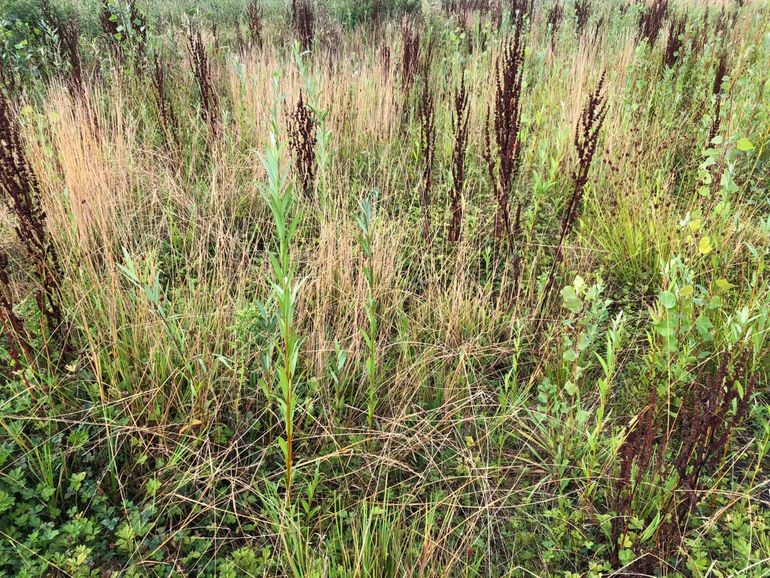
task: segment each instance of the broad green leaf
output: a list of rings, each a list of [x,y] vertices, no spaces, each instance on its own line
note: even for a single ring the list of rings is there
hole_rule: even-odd
[[[583,305],[582,301],[578,298],[574,287],[570,286],[567,286],[562,289],[561,294],[563,298],[563,306],[573,313],[577,313],[581,311]]]
[[[710,238],[709,236],[705,236],[701,238],[698,247],[699,253],[703,255],[707,255],[711,253],[713,249]]]
[[[726,279],[722,278],[720,278],[715,282],[718,288],[722,291],[728,291],[734,287],[735,286]]]
[[[750,151],[754,149],[754,145],[749,139],[744,137],[739,140],[736,145],[738,150],[743,151]]]
[[[661,520],[661,513],[662,512],[658,511],[655,517],[649,524],[641,535],[640,538],[640,542],[645,542],[652,538],[656,532],[660,524]]]
[[[711,338],[711,331],[713,328],[713,324],[710,320],[708,316],[704,314],[698,317],[696,321],[696,328],[703,339],[710,340]]]
[[[671,291],[664,291],[658,294],[658,299],[660,303],[664,308],[669,309],[675,307],[676,303],[676,298]]]

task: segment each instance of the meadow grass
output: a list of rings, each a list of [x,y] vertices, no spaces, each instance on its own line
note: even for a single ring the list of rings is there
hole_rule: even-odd
[[[768,396],[770,287],[764,261],[770,251],[770,8],[761,0],[733,2],[589,0],[314,1],[232,0],[215,6],[195,1],[12,0],[0,9],[0,574],[12,576],[249,576],[366,577],[428,576],[767,576],[770,565],[770,404]]]

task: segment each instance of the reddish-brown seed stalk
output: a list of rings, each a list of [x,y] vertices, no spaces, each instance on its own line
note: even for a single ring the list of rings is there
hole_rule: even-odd
[[[576,0],[574,5],[575,15],[575,25],[578,38],[582,38],[585,31],[593,8],[592,5],[591,0]]]
[[[494,113],[487,116],[485,136],[485,158],[489,176],[495,192],[497,203],[495,222],[495,238],[511,240],[511,229],[509,205],[512,189],[520,167],[521,145],[520,136],[522,101],[522,88],[524,64],[525,42],[523,33],[524,25],[523,14],[519,12],[515,14],[513,36],[507,40],[495,70],[495,104]]]
[[[192,65],[193,72],[198,88],[202,115],[209,128],[210,133],[213,141],[219,136],[220,128],[220,115],[218,99],[214,86],[210,65],[200,31],[188,32],[188,49]]]
[[[650,47],[654,46],[661,31],[669,10],[668,0],[654,0],[640,15],[638,23],[638,30],[639,38],[647,41]]]
[[[295,109],[288,117],[289,133],[289,141],[294,160],[295,169],[298,176],[302,192],[307,200],[311,200],[315,197],[316,163],[315,155],[316,139],[316,125],[313,112],[303,99],[301,91]]]
[[[9,267],[8,257],[4,252],[0,252],[0,326],[5,336],[11,358],[18,365],[21,354],[27,359],[31,359],[31,351],[25,327],[23,322],[14,311],[14,301],[12,296],[8,271]]]
[[[560,1],[561,0],[557,0],[551,7],[548,12],[547,19],[547,27],[550,33],[550,46],[552,51],[556,49],[556,45],[559,29],[564,16],[564,8]]]
[[[15,112],[9,100],[0,91],[0,175],[0,199],[16,219],[15,229],[18,238],[36,267],[39,284],[36,297],[39,310],[43,314],[52,333],[62,328],[63,316],[60,306],[60,285],[63,274],[57,252],[49,234],[46,215],[41,202],[38,182],[35,174],[25,155]]]
[[[732,435],[745,419],[750,399],[757,382],[757,376],[750,371],[750,354],[746,351],[738,353],[723,351],[715,363],[706,363],[693,370],[695,377],[682,393],[681,404],[672,421],[666,406],[659,403],[657,391],[653,386],[648,401],[638,414],[635,425],[620,448],[620,472],[615,482],[615,517],[612,524],[613,561],[618,564],[620,544],[625,544],[631,518],[641,519],[645,528],[651,521],[641,512],[635,510],[634,497],[647,480],[675,478],[675,486],[668,500],[659,505],[662,522],[657,528],[655,539],[649,541],[652,556],[642,556],[648,552],[635,551],[639,561],[629,571],[655,573],[657,561],[662,564],[678,546],[684,523],[701,500],[700,483],[705,472],[716,470]]]
[[[406,99],[410,93],[420,66],[420,36],[418,31],[410,24],[405,19],[402,25],[402,70],[401,74],[402,84],[402,89]]]
[[[682,14],[671,19],[669,23],[665,50],[663,60],[664,65],[669,68],[673,68],[676,63],[677,59],[681,57],[681,51],[683,44],[683,36],[686,28],[687,18]]]
[[[315,15],[313,6],[310,0],[292,0],[292,22],[296,38],[300,45],[302,50],[306,51],[311,48],[315,34]]]
[[[247,10],[246,14],[251,46],[261,50],[263,42],[262,37],[263,22],[262,11],[257,0],[251,0],[247,6]]]
[[[712,93],[714,100],[713,118],[708,135],[707,146],[710,146],[713,140],[717,136],[721,123],[721,107],[723,95],[722,94],[722,83],[727,71],[726,55],[722,53],[719,58],[713,82]]]
[[[423,215],[423,237],[427,242],[430,238],[431,221],[430,214],[430,200],[433,178],[433,169],[435,154],[435,141],[436,137],[435,122],[435,106],[430,83],[430,59],[428,56],[423,64],[423,85],[420,97],[419,111],[420,131],[420,152],[423,163],[423,168],[421,192],[421,200]]]
[[[166,77],[166,69],[159,54],[155,54],[154,65],[153,83],[155,88],[155,98],[161,125],[166,145],[179,144],[178,124],[176,115],[168,89]]]
[[[543,305],[547,302],[555,281],[556,271],[563,257],[564,244],[578,218],[593,158],[595,154],[601,129],[607,113],[607,100],[604,92],[605,74],[602,74],[596,89],[592,92],[582,110],[573,141],[577,157],[577,166],[572,175],[573,181],[572,194],[562,216],[561,230],[552,267],[545,287]]]
[[[452,120],[453,124],[454,142],[451,167],[452,179],[452,188],[450,194],[450,209],[451,217],[448,235],[449,244],[457,244],[461,237],[463,216],[462,211],[462,200],[465,184],[465,160],[468,140],[469,100],[463,72],[460,85],[455,94]]]

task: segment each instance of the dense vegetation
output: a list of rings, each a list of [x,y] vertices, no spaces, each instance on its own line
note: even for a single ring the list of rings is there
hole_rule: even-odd
[[[303,576],[312,577],[668,575],[702,577],[770,575],[770,398],[768,394],[770,285],[766,265],[770,242],[770,9],[764,0],[716,3],[687,0],[286,0],[199,2],[195,0],[6,0],[0,8],[0,572],[9,576]]]

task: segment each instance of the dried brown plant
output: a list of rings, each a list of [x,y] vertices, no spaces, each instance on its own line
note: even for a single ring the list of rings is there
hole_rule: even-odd
[[[462,208],[462,201],[465,185],[466,175],[465,161],[468,143],[469,99],[465,81],[465,74],[463,73],[460,84],[455,94],[452,120],[453,126],[454,141],[451,166],[452,180],[452,187],[450,193],[450,212],[451,216],[448,237],[449,244],[457,244],[461,238],[463,217]]]
[[[317,137],[316,132],[316,124],[313,111],[304,100],[301,91],[298,100],[293,112],[289,116],[288,120],[289,132],[289,141],[294,161],[295,168],[303,195],[308,200],[312,200],[315,195],[315,185],[317,169],[316,164],[315,150]]]

